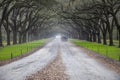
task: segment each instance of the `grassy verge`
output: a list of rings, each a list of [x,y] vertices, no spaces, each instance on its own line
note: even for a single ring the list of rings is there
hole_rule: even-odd
[[[8,46],[1,48],[0,49],[0,61],[8,60],[22,55],[32,51],[33,50],[39,47],[44,45],[48,40],[44,39],[43,40],[35,41],[22,44],[20,44]]]
[[[75,45],[83,47],[95,52],[107,57],[108,57],[115,60],[120,60],[120,48],[119,48],[115,46],[109,46],[101,44],[84,41],[76,40],[71,40],[71,43],[72,41]]]

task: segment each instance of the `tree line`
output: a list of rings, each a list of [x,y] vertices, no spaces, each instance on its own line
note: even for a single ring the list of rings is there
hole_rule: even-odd
[[[109,40],[109,45],[112,46],[114,45],[113,38],[113,36],[117,36],[117,40],[119,41],[119,48],[120,46],[120,0],[92,0],[85,2],[81,5],[76,5],[74,10],[61,11],[64,13],[60,15],[63,17],[67,20],[67,19],[71,20],[75,25],[76,23],[76,26],[70,26],[74,29],[79,33],[74,34],[79,36],[76,38],[83,39],[88,40],[88,41],[101,43],[102,42],[101,39],[103,39],[103,44],[106,45],[107,45],[108,42],[106,41]],[[71,5],[69,7],[73,7],[73,3],[77,0],[72,0]],[[117,34],[113,35],[113,33],[115,29]],[[107,33],[109,38],[107,39]]]
[[[49,0],[0,0],[0,47],[3,46],[3,35],[7,36],[7,45],[10,45],[12,40],[13,45],[14,44],[16,44],[20,43],[18,44],[24,43],[29,40],[35,40],[39,38],[40,34],[41,33],[42,33],[41,29],[45,29],[46,28],[41,25],[49,18],[49,15],[44,13],[47,13],[47,8],[55,2],[56,1],[52,0],[53,1],[51,4]],[[7,34],[3,34],[2,30],[5,29],[5,33]]]
[[[108,44],[107,40],[109,40],[109,45],[112,46],[114,45],[114,41],[113,36],[116,36],[118,41],[119,41],[119,48],[120,46],[120,0],[86,0],[82,2],[81,0],[69,0],[68,6],[66,6],[66,2],[64,7],[64,2],[60,3],[55,0],[8,0],[1,0],[0,3],[0,46],[3,46],[3,33],[2,31],[4,27],[7,38],[7,46],[8,44],[9,46],[12,39],[13,44],[22,43],[27,42],[25,41],[35,40],[41,38],[43,38],[49,35],[53,35],[55,33],[53,32],[52,34],[52,29],[50,30],[49,26],[52,24],[46,21],[50,20],[51,18],[55,18],[59,20],[60,20],[60,24],[68,26],[71,26],[69,27],[62,27],[63,31],[65,30],[68,32],[65,32],[69,37],[76,38],[93,42],[104,43],[102,44],[106,45]],[[113,34],[114,30],[116,30],[116,34],[115,35]],[[110,38],[107,38],[107,34],[108,36]],[[55,32],[56,34],[57,32],[57,31]],[[82,4],[77,4],[80,3]],[[12,34],[12,38],[11,36]]]

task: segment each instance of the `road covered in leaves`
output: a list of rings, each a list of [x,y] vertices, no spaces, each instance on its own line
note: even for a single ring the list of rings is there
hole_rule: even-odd
[[[24,79],[31,80],[120,80],[120,75],[118,74],[114,71],[106,67],[102,64],[98,62],[94,59],[90,57],[80,49],[76,47],[72,44],[69,42],[64,42],[59,39],[55,39],[49,43],[44,47],[33,54],[29,56],[15,62],[0,67],[0,80],[26,80]]]

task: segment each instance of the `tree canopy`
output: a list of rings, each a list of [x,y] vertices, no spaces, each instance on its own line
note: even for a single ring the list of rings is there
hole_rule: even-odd
[[[6,36],[7,45],[10,45],[11,40],[13,44],[22,43],[23,43],[27,41],[36,40],[42,38],[50,37],[58,33],[60,33],[68,36],[72,38],[74,38],[95,42],[101,43],[102,41],[100,40],[103,40],[103,44],[107,46],[107,39],[109,39],[109,44],[110,46],[114,45],[113,40],[115,39],[119,41],[119,48],[120,46],[120,15],[119,17],[120,11],[120,0],[0,0],[0,46],[3,46],[3,37]],[[5,33],[4,35],[3,31],[4,29]],[[113,37],[116,36],[116,38]]]

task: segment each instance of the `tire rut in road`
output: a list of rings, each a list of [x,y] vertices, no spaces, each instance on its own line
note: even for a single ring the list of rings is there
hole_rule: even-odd
[[[61,55],[62,54],[58,53],[57,57],[49,64],[44,68],[36,73],[37,74],[33,74],[33,75],[28,77],[26,80],[69,80],[69,78],[65,73],[65,67],[62,61]]]

